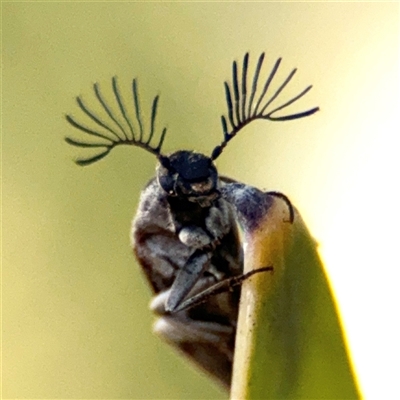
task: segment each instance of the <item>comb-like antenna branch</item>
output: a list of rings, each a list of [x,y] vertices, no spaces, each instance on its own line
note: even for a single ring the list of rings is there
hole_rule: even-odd
[[[136,118],[138,122],[140,131],[139,141],[142,141],[143,137],[143,126],[141,118],[140,109],[140,104],[138,99],[137,84],[136,79],[133,79],[132,83],[133,97],[135,109]]]
[[[227,82],[224,83],[225,88],[225,92],[228,109],[228,114],[229,120],[232,126],[236,126],[233,117],[233,107],[231,94],[229,86]]]
[[[98,153],[89,157],[76,160],[77,164],[83,166],[92,164],[104,158],[112,149],[118,145],[133,145],[144,149],[162,159],[161,149],[166,135],[166,128],[163,129],[156,147],[150,143],[155,133],[155,125],[159,95],[154,98],[151,111],[150,131],[148,135],[144,133],[140,110],[139,95],[138,97],[136,78],[132,83],[133,99],[136,119],[139,126],[139,138],[136,138],[134,131],[133,124],[122,101],[122,97],[118,88],[116,77],[112,77],[112,86],[113,92],[120,114],[119,116],[114,113],[102,95],[99,88],[98,84],[94,84],[94,91],[97,99],[112,123],[116,125],[122,134],[118,134],[117,130],[112,128],[108,123],[102,120],[86,107],[82,100],[78,96],[77,100],[79,108],[97,125],[97,129],[91,128],[77,122],[70,115],[66,115],[66,119],[72,126],[88,135],[104,140],[104,143],[76,140],[69,137],[65,138],[66,142],[71,145],[82,148],[103,149]],[[123,125],[119,120],[121,116],[129,128],[129,135]],[[103,128],[108,134],[101,132]]]
[[[158,153],[159,157],[161,155],[160,152],[162,146],[167,132],[167,128],[163,128],[163,129],[159,142],[158,146],[154,149],[157,155]]]
[[[227,122],[224,116],[221,116],[221,120],[223,128],[224,138],[225,140],[228,139],[229,135],[227,126]]]
[[[129,119],[125,108],[123,104],[122,100],[117,84],[117,79],[115,75],[112,79],[112,83],[113,91],[118,103],[120,111],[129,127],[131,134],[131,140],[135,140],[134,130],[130,120]]]
[[[257,89],[257,85],[259,76],[263,62],[265,55],[265,53],[262,53],[259,58],[256,69],[255,74],[253,78],[252,90],[251,94],[250,99],[248,110],[248,114],[246,115],[251,115],[251,111],[253,102]]]
[[[268,118],[275,121],[280,120],[287,120],[299,118],[307,116],[312,114],[317,111],[318,111],[318,107],[315,107],[307,111],[306,111],[285,116],[277,117],[276,118],[272,117],[272,114],[283,109],[287,107],[305,95],[312,87],[312,85],[310,85],[300,93],[299,94],[280,106],[272,110],[268,113]],[[303,116],[299,117],[300,113]]]
[[[79,96],[76,99],[77,102],[82,111],[91,118],[94,122],[102,127],[111,133],[115,138],[120,139],[117,133],[110,127],[99,119],[93,112],[88,109]]]
[[[248,65],[249,53],[246,53],[244,57],[243,63],[242,74],[242,113],[241,118],[242,122],[244,120],[246,116],[245,111],[246,106],[247,88],[247,77]]]
[[[315,112],[319,111],[319,107],[314,107],[314,108],[301,112],[289,115],[278,117],[274,117],[270,116],[269,115],[268,120],[273,121],[287,121],[302,118],[313,115]]]
[[[256,105],[253,115],[254,116],[258,114],[258,109],[264,97],[267,92],[271,82],[275,75],[278,69],[282,59],[280,57],[275,63],[275,64],[272,70],[269,75],[267,80],[265,84],[261,95]]]
[[[91,135],[110,141],[112,144],[113,140],[114,139],[111,139],[107,136],[101,133],[90,129],[82,125],[74,120],[70,115],[66,115],[66,118],[69,123],[76,128],[90,135]]]
[[[127,136],[123,127],[122,126],[115,117],[111,111],[111,110],[105,101],[102,97],[99,86],[96,82],[93,86],[96,96],[102,106],[110,118],[118,127],[121,131],[123,135],[123,137],[122,138],[119,134],[118,137],[123,140],[125,139],[128,140]]]
[[[78,147],[87,148],[97,148],[107,147],[109,146],[103,143],[90,143],[78,141],[77,140],[66,137],[65,140],[68,144]]]
[[[233,64],[233,84],[235,103],[235,108],[237,124],[239,125],[241,121],[240,114],[240,103],[239,105],[240,100],[239,93],[238,74],[237,69],[237,65],[236,60]]]
[[[233,62],[232,73],[233,90],[237,123],[234,122],[233,110],[232,93],[228,83],[224,83],[228,112],[228,118],[221,116],[221,120],[224,138],[221,144],[215,147],[211,155],[211,159],[214,160],[218,157],[231,139],[243,128],[255,120],[286,121],[307,117],[318,111],[320,107],[315,107],[308,110],[282,116],[272,116],[277,112],[282,110],[294,103],[306,94],[311,89],[311,85],[283,104],[267,112],[268,107],[275,101],[296,73],[296,69],[293,70],[270,98],[269,100],[265,101],[265,97],[281,63],[281,57],[276,61],[263,86],[261,94],[257,95],[257,87],[260,74],[265,55],[262,53],[259,58],[255,69],[249,101],[247,106],[247,77],[249,56],[247,52],[243,59],[241,83],[238,79],[239,74],[236,61]],[[257,102],[253,111],[253,105],[254,99]],[[241,93],[239,93],[239,87],[241,87]]]
[[[290,81],[294,75],[296,73],[297,69],[294,69],[285,80],[277,90],[275,93],[271,98],[263,107],[260,113],[261,114],[263,114],[267,108],[279,95],[282,91],[287,85]]]
[[[94,163],[100,160],[105,157],[109,153],[111,149],[106,149],[105,151],[94,156],[89,158],[83,159],[77,159],[76,162],[79,166],[86,166]]]
[[[156,96],[154,99],[152,106],[151,121],[150,128],[150,132],[147,142],[146,140],[146,144],[149,144],[153,136],[154,132],[155,124],[155,120],[157,109],[158,102],[159,96]]]

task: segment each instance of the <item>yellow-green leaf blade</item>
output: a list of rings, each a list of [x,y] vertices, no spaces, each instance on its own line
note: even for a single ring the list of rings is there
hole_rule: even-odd
[[[241,197],[237,210],[244,229],[245,241],[245,272],[257,268],[269,265],[274,267],[274,272],[257,274],[243,284],[236,342],[234,366],[231,395],[231,399],[274,399],[285,398],[308,399],[354,399],[360,396],[350,362],[337,310],[330,287],[317,251],[317,247],[297,211],[294,223],[287,222],[289,213],[287,204],[276,197],[265,206],[265,213],[256,213],[259,220],[254,228],[254,214],[242,214],[240,204],[246,204]],[[262,202],[252,202],[262,208]]]

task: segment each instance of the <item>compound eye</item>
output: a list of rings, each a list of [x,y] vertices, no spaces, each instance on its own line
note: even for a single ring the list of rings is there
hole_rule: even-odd
[[[158,182],[161,187],[168,195],[172,196],[176,195],[176,186],[177,174],[172,172],[160,165],[160,166],[157,171],[157,178]]]
[[[164,176],[159,176],[158,179],[159,184],[164,191],[169,195],[172,196],[176,195],[175,187],[176,185],[176,178],[175,180],[173,176],[166,175],[162,175]]]

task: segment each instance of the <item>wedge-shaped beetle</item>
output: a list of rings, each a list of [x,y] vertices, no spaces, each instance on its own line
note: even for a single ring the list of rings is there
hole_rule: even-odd
[[[221,144],[215,147],[210,156],[190,151],[178,151],[169,155],[161,154],[161,148],[167,132],[164,128],[154,146],[155,122],[159,97],[153,99],[149,133],[146,134],[141,114],[136,78],[132,83],[133,104],[136,121],[134,126],[120,94],[116,78],[112,78],[112,88],[120,115],[113,112],[102,95],[98,84],[94,84],[94,92],[109,121],[105,122],[86,106],[81,98],[77,97],[78,106],[97,126],[95,130],[78,122],[70,115],[66,116],[67,122],[97,141],[80,141],[67,137],[66,142],[74,146],[101,150],[94,155],[75,161],[80,166],[89,165],[103,158],[117,145],[131,145],[140,147],[156,156],[158,160],[156,175],[142,191],[139,206],[133,222],[132,237],[133,249],[155,295],[150,307],[159,316],[154,328],[159,335],[183,352],[226,387],[230,386],[240,291],[240,283],[255,272],[272,270],[273,266],[265,266],[243,276],[242,249],[233,208],[221,194],[221,188],[234,180],[219,176],[214,163],[230,140],[244,127],[255,120],[285,121],[309,116],[317,112],[318,106],[302,112],[280,116],[275,115],[302,97],[310,90],[310,85],[295,97],[272,109],[272,104],[296,73],[295,68],[267,101],[265,97],[282,59],[276,61],[261,90],[258,86],[265,53],[259,57],[249,91],[247,78],[249,59],[248,52],[244,57],[240,75],[236,60],[233,64],[232,87],[228,82],[224,84],[228,111],[226,116],[221,117],[224,138]],[[270,191],[270,195],[283,197],[292,213],[291,203],[283,194]]]

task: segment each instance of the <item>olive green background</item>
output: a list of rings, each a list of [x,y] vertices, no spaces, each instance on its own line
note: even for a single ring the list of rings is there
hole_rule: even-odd
[[[321,111],[313,117],[291,122],[258,122],[240,132],[217,162],[220,172],[259,187],[279,190],[291,197],[317,239],[338,298],[363,391],[371,396],[393,393],[395,381],[392,346],[396,336],[390,321],[396,313],[392,296],[396,291],[391,252],[397,246],[392,234],[398,201],[392,188],[397,168],[394,139],[398,135],[399,5],[395,3],[196,3],[2,2],[2,85],[2,185],[3,189],[2,224],[2,394],[3,398],[191,399],[226,398],[226,394],[151,333],[150,292],[131,253],[128,233],[142,187],[154,173],[155,158],[141,149],[117,148],[105,160],[84,169],[71,162],[81,151],[64,143],[64,136],[82,137],[63,119],[66,111],[85,121],[73,98],[80,93],[89,105],[96,104],[91,85],[98,80],[109,99],[112,75],[117,75],[126,100],[132,77],[138,77],[143,110],[148,110],[153,95],[161,93],[158,127],[169,126],[164,150],[193,149],[209,154],[222,138],[219,115],[226,110],[222,81],[231,77],[231,62],[251,51],[251,69],[262,50],[266,52],[265,68],[270,68],[277,57],[284,56],[277,80],[282,81],[294,66],[300,69],[285,93],[292,96],[311,83],[314,89],[292,109],[297,111],[320,105]],[[381,218],[375,217],[374,208],[381,195],[388,200]]]

